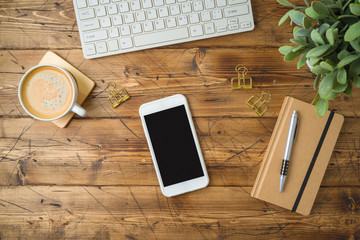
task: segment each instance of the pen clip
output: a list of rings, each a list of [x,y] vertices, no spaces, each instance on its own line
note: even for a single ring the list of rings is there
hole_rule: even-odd
[[[293,142],[295,142],[298,130],[299,120],[299,118],[297,118],[296,123],[295,131],[293,139]]]

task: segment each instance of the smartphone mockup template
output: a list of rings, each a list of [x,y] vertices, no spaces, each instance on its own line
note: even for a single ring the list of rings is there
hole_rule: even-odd
[[[162,192],[166,197],[170,197],[206,187],[209,183],[209,179],[192,119],[189,107],[185,96],[179,94],[143,104],[140,108],[139,112],[146,137]]]

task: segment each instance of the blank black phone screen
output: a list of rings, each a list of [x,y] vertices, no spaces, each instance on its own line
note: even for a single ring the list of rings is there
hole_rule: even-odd
[[[205,175],[204,174],[189,123],[184,104],[179,106],[144,116],[144,117],[158,165],[164,186],[167,186],[200,177]]]

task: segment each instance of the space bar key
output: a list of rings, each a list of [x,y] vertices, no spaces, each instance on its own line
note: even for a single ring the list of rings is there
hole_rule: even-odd
[[[139,47],[141,46],[150,45],[158,43],[166,42],[183,39],[188,38],[189,38],[188,28],[178,28],[180,29],[175,29],[159,32],[152,33],[143,35],[134,36],[134,38],[135,46]]]

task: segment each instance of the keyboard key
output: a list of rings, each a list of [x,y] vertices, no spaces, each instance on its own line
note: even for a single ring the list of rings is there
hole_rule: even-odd
[[[100,19],[101,25],[103,28],[108,27],[112,26],[111,25],[111,22],[109,17],[105,18]]]
[[[178,22],[180,26],[183,25],[187,25],[188,23],[188,21],[187,16],[179,16],[178,18]]]
[[[195,14],[190,14],[190,22],[191,24],[196,23],[197,23],[201,20],[199,20],[199,16],[198,13],[193,13]]]
[[[224,9],[224,13],[225,17],[230,17],[242,15],[250,13],[247,5],[238,5],[240,6],[236,6],[227,8]]]
[[[119,50],[118,42],[115,38],[115,40],[112,40],[108,41],[109,52],[110,51],[115,51]]]
[[[228,24],[237,24],[238,22],[239,21],[235,18],[231,19],[228,19]]]
[[[235,30],[239,29],[239,25],[237,24],[230,24],[229,26],[229,30]]]
[[[161,18],[169,16],[168,9],[167,7],[163,7],[158,9],[159,14],[159,18],[160,16]]]
[[[151,8],[152,6],[152,1],[150,0],[142,0],[142,4],[144,9]]]
[[[144,21],[146,19],[145,16],[145,12],[143,11],[138,11],[140,12],[136,12],[135,16],[136,14],[136,21],[141,22],[139,21]]]
[[[118,28],[114,27],[116,28],[113,28],[109,29],[109,32],[110,38],[114,38],[119,37],[119,32]]]
[[[154,0],[154,5],[155,7],[162,6],[164,5],[164,1],[162,0]]]
[[[99,53],[104,53],[108,51],[107,48],[106,43],[104,42],[99,42],[97,43],[96,44],[96,51]]]
[[[129,6],[127,2],[126,1],[122,1],[124,2],[119,3],[119,8],[121,13],[128,12],[129,10]]]
[[[132,48],[133,46],[132,40],[129,36],[128,38],[124,38],[120,39],[120,45],[121,49],[125,49]]]
[[[77,0],[77,6],[79,9],[87,7],[87,5],[86,0]]]
[[[220,26],[218,27],[217,28],[217,32],[224,32],[228,29],[227,28],[226,26]]]
[[[155,22],[155,29],[159,30],[160,29],[164,29],[165,28],[164,21],[165,20],[160,19],[159,20],[155,20],[154,24]]]
[[[178,40],[183,39],[189,38],[189,34],[187,28],[179,28],[177,29],[171,29],[167,31],[157,32],[152,33],[143,35],[135,36],[134,37],[135,46],[139,47],[142,46],[154,44],[162,42],[166,42]]]
[[[215,33],[214,23],[206,23],[204,26],[205,30],[205,34],[211,34]]]
[[[83,22],[81,22],[82,29],[83,31],[87,31],[96,29],[100,28],[99,20],[97,19],[92,20]]]
[[[241,28],[247,28],[251,27],[251,22],[242,22],[241,24]]]
[[[215,20],[223,18],[222,17],[222,13],[221,9],[216,9],[218,10],[213,10],[212,13],[214,21]]]
[[[113,25],[119,25],[123,24],[122,17],[119,15],[115,16],[113,18]]]
[[[142,31],[141,24],[140,23],[136,23],[132,25],[132,30],[133,34],[141,33]]]
[[[226,0],[216,0],[218,8],[219,7],[223,7],[227,5]]]
[[[201,20],[205,22],[206,21],[210,21],[211,19],[211,17],[210,12],[206,11],[207,12],[202,12],[201,15]]]
[[[133,23],[134,22],[134,18],[133,13],[126,13],[128,14],[124,14],[124,19],[125,23],[129,24],[127,23]]]
[[[207,9],[211,9],[215,7],[215,3],[214,0],[205,0],[205,8]]]
[[[96,53],[95,46],[94,44],[89,44],[85,45],[85,51],[87,55],[94,55]]]
[[[108,7],[108,11],[109,15],[117,14],[118,12],[117,5],[109,5]]]
[[[105,16],[106,16],[106,11],[104,6],[100,6],[96,8],[96,13],[98,17]]]
[[[203,35],[203,32],[202,25],[197,25],[193,26],[190,26],[190,33],[192,37],[195,37]]]
[[[229,5],[233,5],[238,4],[245,3],[248,1],[246,0],[228,0]]]
[[[175,2],[175,0],[166,0],[166,4],[168,5],[176,3]]]
[[[94,10],[92,9],[85,9],[87,10],[83,10],[79,11],[79,18],[82,20],[93,18],[95,17]]]
[[[146,32],[153,31],[154,29],[153,30],[153,26],[152,22],[146,22],[143,24],[144,28],[145,33]]]
[[[122,37],[123,36],[130,35],[131,31],[130,33],[130,27],[128,25],[124,25],[126,26],[122,26],[120,29]]]
[[[105,4],[109,4],[110,2],[110,0],[100,0],[100,3],[104,5]]]
[[[166,23],[168,28],[176,27],[176,21],[174,17],[172,17],[167,19],[166,18]]]
[[[147,12],[148,18],[149,20],[154,19],[155,19],[157,18],[157,14],[155,9],[149,9]]]
[[[99,31],[88,33],[86,33],[82,36],[84,36],[84,42],[89,42],[103,40],[108,38],[107,31],[105,30],[99,30]]]
[[[191,4],[187,2],[182,4],[181,3],[182,8],[182,12],[186,14],[186,13],[190,13],[191,11]]]
[[[180,9],[178,5],[173,5],[170,7],[170,11],[171,15],[175,16],[173,15],[179,15],[180,13]]]
[[[130,6],[131,4],[131,10],[135,11],[136,10],[140,10],[141,6],[140,8],[140,4],[139,0],[133,0],[135,1],[131,1]]]
[[[188,1],[186,0],[178,0],[179,3]]]
[[[203,9],[203,5],[202,1],[197,1],[193,3],[193,7],[194,11],[202,11]]]
[[[88,0],[89,4],[90,7],[97,6],[99,4],[98,1],[99,0]]]

